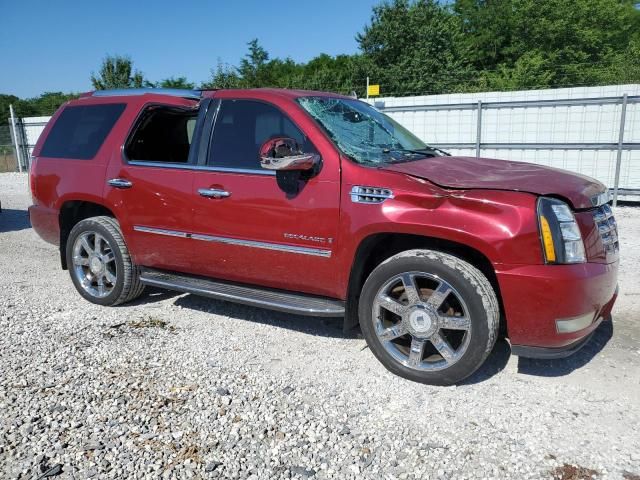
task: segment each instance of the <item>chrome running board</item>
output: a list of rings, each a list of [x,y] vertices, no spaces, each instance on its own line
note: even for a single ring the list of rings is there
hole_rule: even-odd
[[[146,268],[141,268],[140,281],[145,285],[199,295],[211,298],[301,315],[328,317],[340,317],[345,315],[345,305],[343,301],[322,297],[252,286],[237,284],[184,274],[169,272]]]

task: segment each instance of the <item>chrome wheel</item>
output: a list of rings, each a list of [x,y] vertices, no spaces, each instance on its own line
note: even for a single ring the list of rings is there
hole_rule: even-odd
[[[117,273],[115,254],[109,242],[99,233],[92,231],[85,231],[78,236],[74,242],[72,262],[74,275],[85,292],[96,298],[103,298],[111,294],[116,285]]]
[[[397,361],[407,367],[422,371],[435,371],[447,368],[454,364],[461,358],[468,348],[471,335],[471,320],[469,311],[461,295],[446,281],[436,275],[417,271],[400,273],[393,277],[378,290],[373,303],[372,319],[377,337],[387,352]]]

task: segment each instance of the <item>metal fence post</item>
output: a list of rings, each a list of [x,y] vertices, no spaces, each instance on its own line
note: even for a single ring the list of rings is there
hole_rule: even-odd
[[[477,106],[477,121],[476,144],[476,158],[480,157],[481,140],[482,124],[482,101],[478,99]]]
[[[10,114],[12,135],[16,154],[16,159],[18,166],[19,172],[22,172],[22,168],[21,153],[20,145],[18,144],[17,127],[13,107],[11,103],[9,107],[10,109]]]
[[[622,98],[622,103],[620,125],[618,144],[617,149],[616,165],[614,185],[613,207],[617,206],[617,202],[619,185],[620,172],[621,168],[622,152],[624,140],[624,134],[626,118],[626,110],[628,98],[628,95],[625,93]]]

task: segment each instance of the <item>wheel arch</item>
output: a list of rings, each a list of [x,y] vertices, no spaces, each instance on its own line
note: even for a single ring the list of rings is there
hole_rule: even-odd
[[[103,204],[92,201],[84,200],[67,200],[60,206],[59,215],[60,238],[59,247],[61,266],[63,270],[67,270],[68,267],[66,259],[66,243],[71,231],[76,224],[84,219],[96,216],[109,216],[117,219],[113,211]]]
[[[437,237],[415,234],[384,232],[382,233],[374,233],[364,238],[357,247],[350,272],[348,283],[346,308],[344,324],[344,332],[348,331],[358,326],[358,301],[363,284],[375,267],[385,260],[403,251],[414,249],[425,249],[441,251],[461,258],[477,268],[485,275],[491,284],[497,296],[500,308],[500,323],[501,333],[505,333],[504,310],[499,286],[495,270],[492,263],[486,255],[476,248],[454,241]]]

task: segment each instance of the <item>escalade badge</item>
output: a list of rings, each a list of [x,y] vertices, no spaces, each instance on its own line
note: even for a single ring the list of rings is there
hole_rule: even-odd
[[[330,244],[333,242],[333,238],[330,237],[328,238],[316,236],[310,236],[302,234],[284,233],[283,236],[288,239],[302,240],[302,241],[326,244],[326,243]]]

